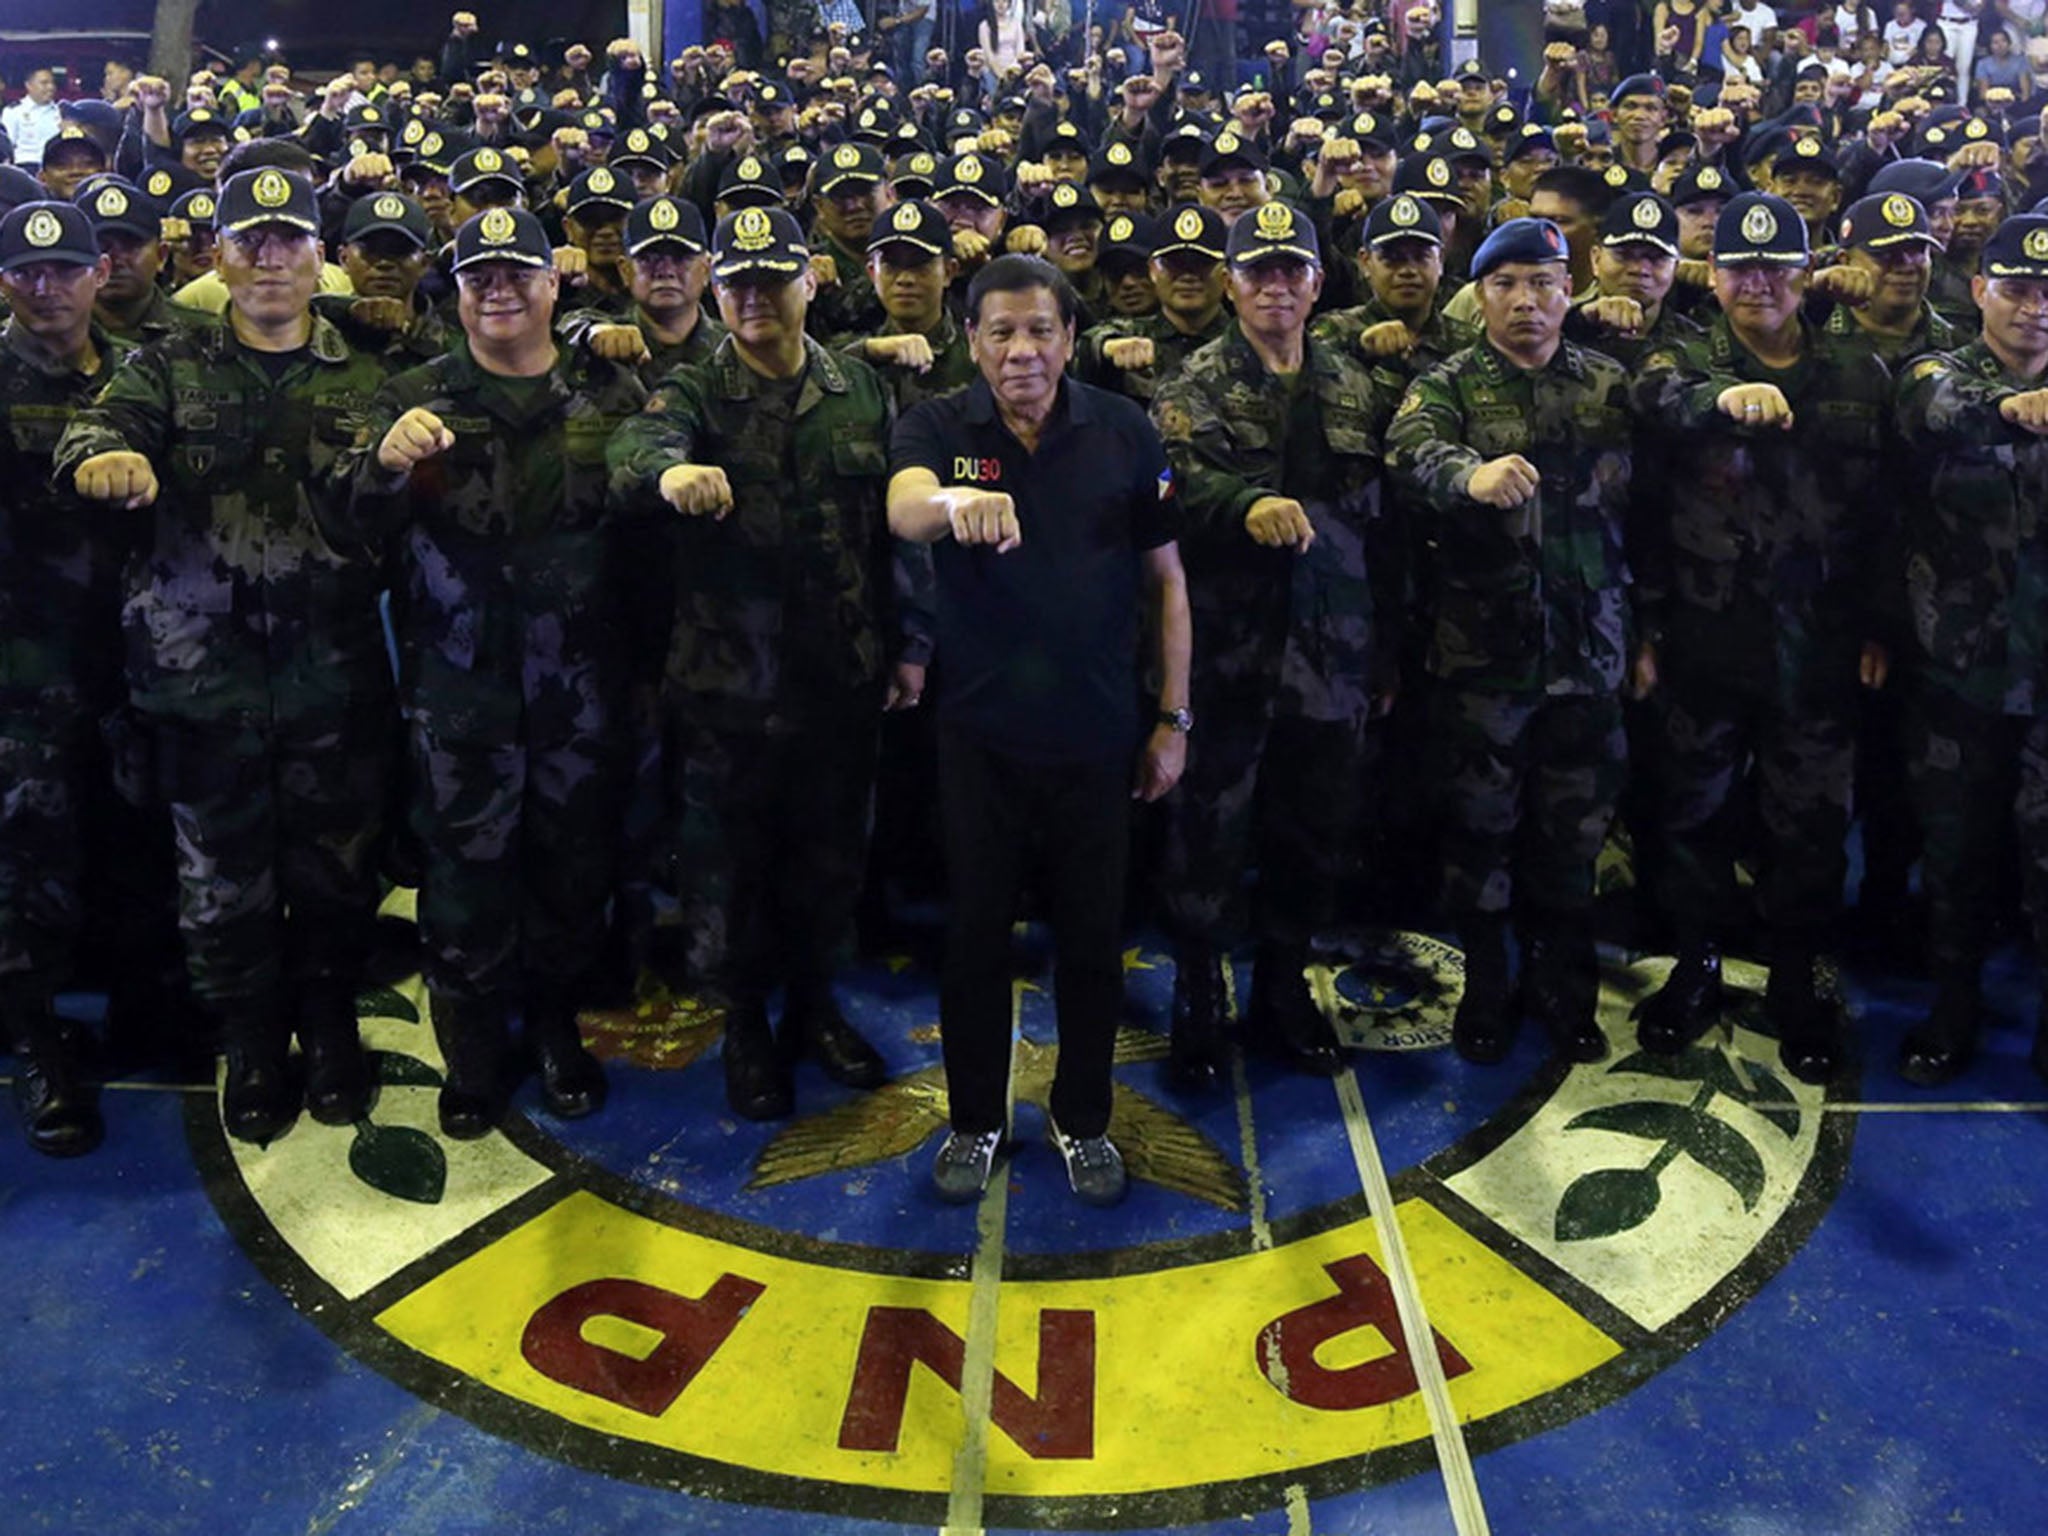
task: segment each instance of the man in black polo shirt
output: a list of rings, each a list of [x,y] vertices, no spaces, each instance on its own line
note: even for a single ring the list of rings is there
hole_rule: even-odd
[[[1077,1195],[1113,1204],[1126,1189],[1121,1159],[1108,1137],[1111,1053],[1122,993],[1120,938],[1130,798],[1157,799],[1173,787],[1185,760],[1190,629],[1185,584],[1167,505],[1172,483],[1159,437],[1134,402],[1063,377],[1074,346],[1076,300],[1061,274],[1037,257],[1007,256],[992,261],[969,286],[967,325],[981,380],[907,412],[895,433],[888,519],[898,537],[935,545],[941,793],[952,911],[941,1006],[952,1129],[933,1170],[942,1197],[970,1201],[984,1189],[1004,1134],[1011,1032],[1008,933],[1027,860],[1036,852],[1058,955],[1059,1060],[1051,1097],[1052,1132]],[[1156,720],[1140,720],[1137,663],[1141,596],[1159,682]]]

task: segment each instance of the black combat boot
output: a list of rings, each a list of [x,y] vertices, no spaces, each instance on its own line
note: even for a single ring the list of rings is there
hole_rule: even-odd
[[[1661,1056],[1675,1056],[1687,1048],[1719,1019],[1724,1000],[1721,956],[1717,947],[1706,940],[1693,939],[1683,942],[1675,964],[1660,988],[1636,1006],[1638,1044],[1646,1051]]]
[[[105,1132],[96,1090],[84,1073],[79,1041],[54,1014],[47,992],[8,998],[6,1028],[15,1055],[13,1093],[18,1116],[29,1146],[45,1155],[61,1157],[84,1155],[100,1145]]]
[[[1464,987],[1454,1018],[1453,1043],[1458,1055],[1475,1064],[1490,1065],[1500,1063],[1512,1050],[1518,1022],[1518,1006],[1513,996],[1506,940],[1506,922],[1504,914],[1485,913],[1468,915],[1459,925],[1458,934],[1464,953]]]
[[[1817,950],[1812,935],[1800,929],[1781,932],[1773,943],[1771,969],[1765,997],[1765,1016],[1778,1034],[1782,1065],[1801,1081],[1816,1085],[1828,1083],[1836,1074],[1841,1064],[1840,1030],[1833,1009],[1823,1003],[1816,991],[1814,972]]]
[[[307,1111],[316,1122],[329,1125],[348,1125],[368,1115],[375,1082],[362,1045],[351,989],[331,980],[310,983],[300,1001],[298,1032],[305,1073],[305,1099]]]
[[[1226,1012],[1223,968],[1220,952],[1209,944],[1193,941],[1176,944],[1168,1071],[1180,1086],[1194,1091],[1215,1086],[1225,1057]]]
[[[1898,1067],[1900,1076],[1916,1086],[1931,1087],[1948,1082],[1965,1070],[1975,1055],[1981,1029],[1982,1003],[1976,964],[1942,966],[1937,975],[1938,988],[1935,1002],[1927,1017],[1906,1034],[1901,1046]]]
[[[290,1023],[272,999],[249,1000],[221,1006],[222,1036],[226,1060],[223,1093],[223,1120],[231,1137],[265,1145],[289,1128],[302,1108],[301,1087],[289,1057]]]
[[[536,980],[529,984],[523,1018],[525,1042],[539,1076],[542,1099],[550,1114],[562,1119],[578,1119],[598,1112],[607,1100],[608,1084],[602,1066],[582,1042],[571,988],[560,980]]]
[[[752,1121],[786,1118],[794,1109],[794,1095],[788,1067],[777,1046],[764,1004],[755,998],[734,1001],[726,1011],[722,1057],[728,1105],[735,1114]]]
[[[1256,953],[1252,992],[1248,1013],[1248,1035],[1297,1070],[1314,1076],[1338,1076],[1345,1064],[1345,1055],[1333,1028],[1315,1000],[1304,972],[1310,958],[1306,945],[1262,941]]]
[[[510,1092],[509,1035],[504,1004],[500,999],[460,998],[438,993],[430,994],[429,1008],[447,1072],[438,1099],[439,1124],[444,1134],[455,1140],[476,1140],[488,1134],[502,1122],[507,1112]]]
[[[1599,982],[1598,959],[1590,913],[1550,913],[1538,916],[1528,925],[1524,991],[1528,1013],[1546,1029],[1558,1055],[1571,1062],[1590,1063],[1605,1059],[1608,1043],[1597,1022]]]

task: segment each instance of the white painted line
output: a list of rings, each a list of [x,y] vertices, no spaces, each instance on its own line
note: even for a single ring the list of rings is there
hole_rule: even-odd
[[[1287,1522],[1286,1536],[1313,1536],[1311,1514],[1305,1490],[1300,1484],[1289,1484],[1284,1491],[1285,1507]]]
[[[1000,1282],[1004,1262],[1008,1188],[1008,1154],[1000,1151],[977,1213],[977,1245],[971,1264],[968,1326],[964,1342],[961,1388],[963,1434],[955,1455],[946,1519],[939,1536],[984,1536],[983,1507],[992,1406]],[[1024,983],[1015,981],[1012,988],[1010,1096],[1006,1102],[1006,1124],[1012,1123],[1014,1108],[1015,1059]]]
[[[2048,1101],[1856,1102],[1834,1101],[1821,1104],[1819,1108],[1826,1112],[1869,1114],[1908,1113],[2033,1114],[2048,1112]],[[1809,1107],[1793,1101],[1755,1101],[1745,1106],[1757,1110],[1790,1109],[1802,1111]]]
[[[1488,1536],[1490,1529],[1480,1496],[1469,1451],[1457,1418],[1414,1272],[1396,1216],[1391,1188],[1354,1073],[1349,1066],[1334,1080],[1346,1131],[1368,1207],[1375,1217],[1407,1351],[1421,1389],[1456,1531],[1462,1536]]]
[[[1230,1032],[1230,1054],[1232,1079],[1239,1131],[1240,1150],[1247,1183],[1249,1220],[1255,1252],[1271,1250],[1274,1241],[1267,1210],[1266,1193],[1258,1154],[1252,1104],[1242,1047],[1233,1028]],[[1234,1025],[1237,1019],[1234,973],[1227,956],[1222,963],[1225,986],[1225,1018]]]

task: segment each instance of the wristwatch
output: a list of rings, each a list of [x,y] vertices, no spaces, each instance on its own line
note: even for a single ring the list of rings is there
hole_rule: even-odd
[[[1158,711],[1157,723],[1183,735],[1190,734],[1195,720],[1190,709],[1184,705],[1175,709]]]

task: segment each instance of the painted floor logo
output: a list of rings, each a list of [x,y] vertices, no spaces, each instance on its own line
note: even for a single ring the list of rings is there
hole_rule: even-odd
[[[434,1129],[439,1068],[417,983],[362,1000],[384,1087],[372,1119],[349,1129],[302,1124],[266,1150],[227,1141],[210,1100],[192,1108],[191,1139],[221,1213],[283,1291],[346,1350],[425,1397],[547,1455],[632,1480],[752,1503],[925,1523],[943,1517],[960,1439],[970,1288],[967,1256],[791,1231],[670,1192],[577,1152],[529,1120],[478,1143],[444,1142]],[[1266,1223],[1235,1216],[1260,1196],[1233,1155],[1148,1087],[1163,1040],[1126,1031],[1112,1128],[1138,1177],[1214,1218],[1204,1236],[1107,1252],[1033,1253],[1007,1267],[1000,1284],[985,1474],[986,1521],[1056,1528],[1157,1525],[1277,1507],[1290,1486],[1323,1497],[1408,1475],[1432,1465],[1431,1427],[1384,1264],[1380,1211],[1368,1211],[1337,1134],[1327,1201]],[[1728,980],[1751,997],[1721,1030],[1669,1061],[1636,1052],[1627,1010],[1658,983],[1668,961],[1609,968],[1602,1012],[1615,1052],[1596,1066],[1549,1069],[1503,1111],[1393,1180],[1394,1205],[1457,1415],[1482,1453],[1599,1408],[1692,1348],[1786,1262],[1826,1212],[1847,1165],[1851,1116],[1825,1113],[1826,1094],[1779,1075],[1774,1043],[1754,1030],[1759,974],[1731,963]],[[890,1087],[759,1134],[745,1189],[773,1193],[855,1175],[891,1192],[896,1230],[918,1231],[928,1148],[946,1114],[929,999],[909,1038],[932,1062]],[[1457,952],[1433,938],[1387,935],[1335,973],[1315,972],[1322,1001],[1356,1047],[1410,1051],[1444,1043],[1462,972]],[[586,1021],[598,1049],[641,1070],[652,1091],[679,1088],[717,1041],[717,1020],[679,1004]],[[1050,1049],[1020,1043],[1018,1096],[1043,1095]]]

